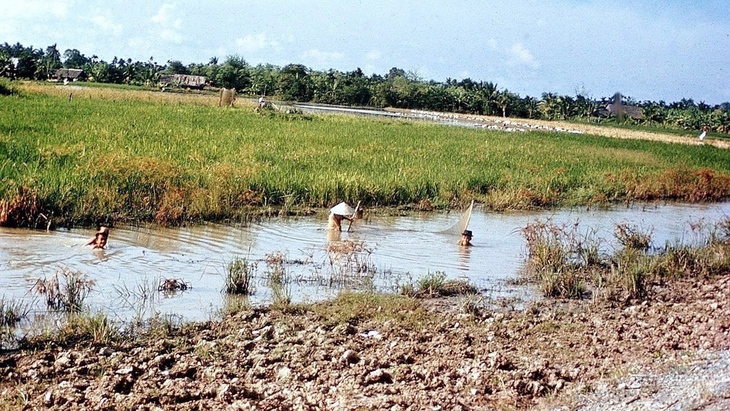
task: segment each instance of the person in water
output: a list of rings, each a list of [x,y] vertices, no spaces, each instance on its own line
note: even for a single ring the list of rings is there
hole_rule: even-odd
[[[328,230],[342,231],[341,224],[342,220],[353,221],[353,219],[344,215],[333,213],[331,212],[329,216],[328,223]]]
[[[462,233],[461,239],[458,241],[458,245],[463,246],[471,246],[472,232],[473,231],[468,230],[464,230]]]
[[[329,216],[328,225],[327,229],[330,230],[342,231],[341,223],[342,225],[342,220],[346,220],[351,222],[357,219],[362,218],[362,214],[363,214],[362,210],[358,210],[353,217],[349,217],[345,215],[334,213],[336,212],[331,212]]]
[[[104,226],[100,226],[96,233],[94,238],[85,245],[93,245],[93,249],[104,249],[107,243],[108,238],[109,234],[109,228]]]
[[[362,218],[362,210],[358,209],[356,210],[345,203],[343,202],[330,209],[330,214],[328,220],[328,224],[327,229],[330,230],[342,231],[342,220],[346,220],[351,222],[355,219]],[[351,214],[351,217],[346,216]]]

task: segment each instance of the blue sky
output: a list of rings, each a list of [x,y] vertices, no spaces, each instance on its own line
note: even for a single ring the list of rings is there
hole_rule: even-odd
[[[427,80],[444,81],[448,78],[490,81],[522,96],[538,96],[543,92],[574,95],[579,92],[597,99],[618,92],[636,99],[675,101],[685,97],[715,105],[730,100],[730,6],[727,0],[619,0],[609,1],[577,0],[476,1],[388,0],[339,1],[263,0],[254,1],[130,0],[81,1],[69,0],[0,0],[0,41],[43,49],[56,42],[61,52],[72,47],[110,62],[115,56],[146,62],[151,56],[160,64],[176,59],[185,63],[207,63],[211,57],[241,56],[252,64],[269,63],[281,66],[296,62],[317,70],[335,69],[349,71],[359,67],[367,74],[385,74],[392,66],[410,71]]]

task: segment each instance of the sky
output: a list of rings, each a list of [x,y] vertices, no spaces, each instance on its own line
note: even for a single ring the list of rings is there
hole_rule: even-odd
[[[367,74],[386,74],[394,66],[427,80],[444,82],[447,78],[494,82],[500,90],[538,97],[545,92],[601,98],[619,92],[634,99],[672,102],[687,98],[713,105],[730,101],[730,2],[726,0],[481,0],[463,1],[433,0],[227,0],[106,0],[102,1],[50,0],[0,0],[0,42],[43,48],[57,43],[58,50],[77,49],[88,57],[95,55],[109,62],[115,57],[147,62],[151,57],[161,65],[173,59],[186,63],[206,63],[216,56],[221,63],[229,56],[240,56],[252,65],[300,63],[312,69],[350,71],[360,68]]]

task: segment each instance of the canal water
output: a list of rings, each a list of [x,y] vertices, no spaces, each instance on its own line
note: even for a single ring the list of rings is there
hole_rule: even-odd
[[[46,308],[41,298],[32,291],[37,281],[63,271],[84,273],[95,283],[85,303],[92,312],[102,311],[112,318],[123,321],[158,314],[170,314],[186,320],[206,320],[216,317],[225,303],[224,284],[227,264],[238,257],[256,264],[254,293],[248,300],[253,304],[269,304],[273,298],[269,280],[276,267],[266,261],[283,261],[285,293],[295,302],[325,300],[345,290],[371,290],[397,292],[399,287],[430,274],[442,274],[451,279],[466,279],[489,297],[510,296],[530,299],[528,290],[510,284],[518,275],[526,251],[521,229],[531,222],[551,220],[557,224],[578,224],[580,233],[589,233],[602,240],[603,252],[611,253],[616,246],[613,233],[616,224],[625,223],[652,234],[653,246],[662,247],[668,242],[692,243],[699,241],[696,227],[730,218],[730,203],[693,205],[677,204],[645,204],[607,209],[571,209],[522,213],[494,213],[475,208],[469,226],[474,233],[473,247],[465,248],[457,246],[458,236],[440,233],[459,219],[460,213],[427,213],[396,217],[366,212],[364,219],[355,222],[350,231],[336,235],[326,230],[327,214],[296,218],[274,218],[240,227],[211,224],[179,228],[113,227],[106,250],[94,250],[85,245],[94,235],[94,230],[80,229],[50,231],[0,228],[0,297],[32,303],[36,313]],[[166,279],[177,279],[191,287],[187,290],[169,294],[157,292],[158,284]]]

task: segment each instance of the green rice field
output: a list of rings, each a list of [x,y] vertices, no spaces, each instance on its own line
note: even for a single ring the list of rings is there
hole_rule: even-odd
[[[218,108],[216,95],[172,94],[141,90],[74,88],[29,83],[18,86],[19,93],[0,97],[0,224],[26,226],[93,224],[100,221],[136,221],[166,224],[235,219],[262,212],[294,212],[333,205],[341,201],[388,207],[408,206],[418,209],[458,207],[473,199],[495,210],[537,208],[644,200],[719,201],[730,196],[730,151],[713,147],[618,139],[580,134],[536,132],[514,133],[453,127],[419,122],[373,119],[339,115],[303,115],[268,111],[262,114],[243,102],[232,108]]]

